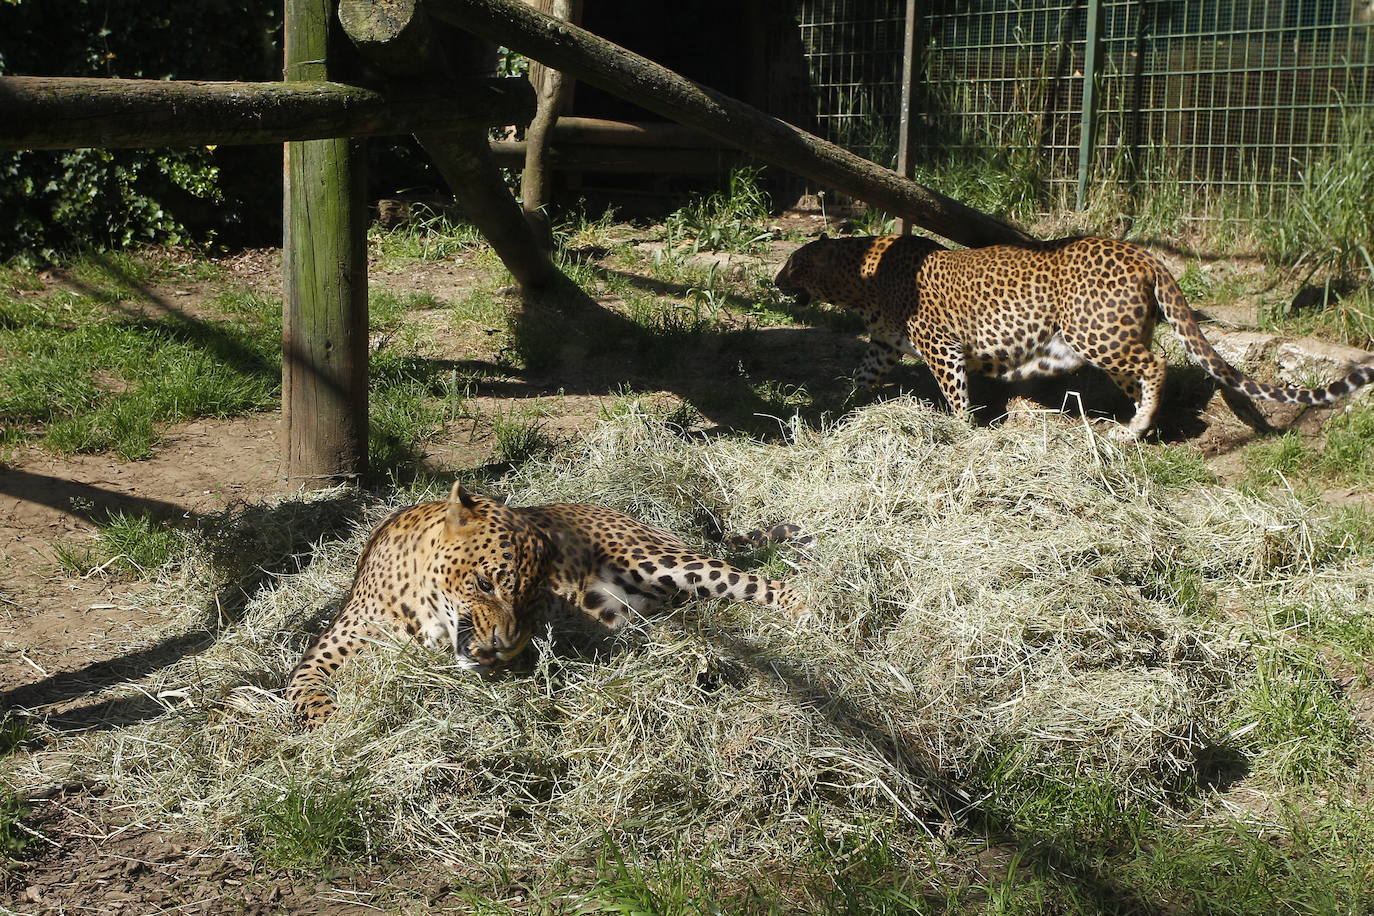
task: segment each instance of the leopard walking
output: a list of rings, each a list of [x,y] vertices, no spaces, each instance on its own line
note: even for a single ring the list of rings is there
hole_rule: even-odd
[[[952,410],[965,412],[969,406],[967,374],[972,371],[1010,381],[1063,374],[1089,363],[1104,370],[1137,406],[1131,421],[1113,434],[1135,438],[1153,426],[1164,386],[1167,363],[1150,349],[1155,324],[1162,315],[1175,330],[1189,356],[1232,395],[1226,399],[1243,421],[1263,430],[1269,426],[1248,398],[1325,406],[1374,381],[1374,367],[1364,367],[1321,388],[1285,387],[1259,382],[1231,366],[1203,336],[1195,315],[1168,269],[1145,249],[1130,243],[1098,238],[1068,238],[1026,247],[1003,245],[952,251],[920,235],[819,239],[795,251],[777,275],[775,285],[804,304],[814,297],[856,311],[867,325],[871,343],[855,376],[856,385],[871,390],[907,352],[925,359]]]

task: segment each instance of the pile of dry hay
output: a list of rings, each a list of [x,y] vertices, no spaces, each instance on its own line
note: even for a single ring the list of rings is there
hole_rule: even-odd
[[[221,633],[213,648],[131,689],[161,698],[168,710],[154,720],[74,741],[38,756],[22,776],[32,785],[80,776],[106,781],[113,796],[165,819],[237,841],[254,836],[256,814],[288,785],[309,794],[355,786],[376,851],[437,857],[464,875],[512,862],[541,867],[589,859],[608,835],[648,855],[672,849],[706,850],[722,865],[788,860],[815,824],[833,831],[894,820],[911,843],[979,808],[989,769],[1112,787],[1122,799],[1158,800],[1193,767],[1200,751],[1239,728],[1233,700],[1255,667],[1234,611],[1266,601],[1327,594],[1335,607],[1371,585],[1369,570],[1326,543],[1309,509],[1289,496],[1254,497],[1209,483],[1176,488],[1150,475],[1150,450],[1119,449],[1088,430],[1033,416],[999,429],[979,429],[906,400],[866,408],[830,430],[790,428],[783,443],[681,436],[653,418],[632,413],[605,421],[576,447],[516,471],[503,484],[513,504],[591,500],[619,508],[700,541],[711,517],[732,531],[787,520],[804,526],[816,543],[734,560],[792,578],[812,610],[797,624],[750,605],[697,601],[642,625],[608,657],[586,657],[545,638],[531,669],[495,679],[472,675],[415,648],[370,652],[337,680],[342,712],[323,729],[304,734],[271,696],[348,585],[365,528],[347,542],[320,546],[311,566],[255,594],[243,619]],[[179,599],[193,605],[208,600],[183,580]]]

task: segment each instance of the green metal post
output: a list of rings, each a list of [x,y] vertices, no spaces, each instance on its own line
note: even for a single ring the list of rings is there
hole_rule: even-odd
[[[897,170],[902,177],[909,179],[914,178],[914,137],[916,125],[913,113],[914,82],[917,77],[916,64],[916,46],[919,23],[918,10],[918,0],[907,0],[905,11],[901,97]],[[903,234],[911,234],[914,221],[903,216],[899,221],[899,231]]]
[[[1102,0],[1087,0],[1087,32],[1086,36],[1081,117],[1081,127],[1078,168],[1077,206],[1080,211],[1085,208],[1095,143],[1097,122],[1097,80],[1101,56]]]
[[[289,487],[316,487],[355,481],[367,471],[367,296],[365,178],[361,140],[329,139],[286,143],[285,172],[283,362],[283,476]],[[333,0],[285,0],[285,80],[325,81]]]

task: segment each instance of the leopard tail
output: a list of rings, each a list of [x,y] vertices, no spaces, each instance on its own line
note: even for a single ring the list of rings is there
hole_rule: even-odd
[[[1374,366],[1362,367],[1321,388],[1275,386],[1254,379],[1229,364],[1203,335],[1195,314],[1172,275],[1164,266],[1156,261],[1154,265],[1155,273],[1154,295],[1159,312],[1167,320],[1194,361],[1218,382],[1231,390],[1270,401],[1311,405],[1329,405],[1359,388],[1374,382]]]

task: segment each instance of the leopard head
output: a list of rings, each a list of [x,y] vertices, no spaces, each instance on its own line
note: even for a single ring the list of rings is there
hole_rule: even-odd
[[[793,298],[797,306],[804,307],[815,299],[831,300],[826,293],[828,280],[840,266],[838,262],[840,253],[834,241],[822,233],[819,239],[803,246],[792,253],[775,278],[775,285],[782,294]]]
[[[487,667],[512,660],[526,647],[532,634],[537,600],[548,576],[553,550],[548,538],[528,521],[520,511],[487,498],[471,494],[455,483],[449,498],[442,537],[444,558],[438,567],[443,593],[453,614],[454,649],[461,662],[473,667]]]
[[[887,277],[900,276],[902,282],[909,286],[922,259],[931,251],[943,248],[937,242],[921,236],[852,237],[831,239],[822,234],[820,238],[794,251],[775,278],[775,284],[779,291],[794,298],[798,306],[805,306],[815,299],[842,306],[854,306],[866,301],[873,295],[872,284],[886,282]]]

